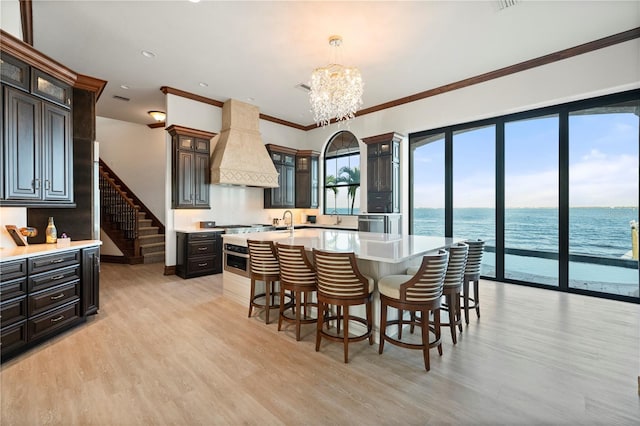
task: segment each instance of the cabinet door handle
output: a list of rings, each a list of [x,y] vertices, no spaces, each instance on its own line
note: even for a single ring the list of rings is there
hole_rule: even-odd
[[[46,190],[49,190],[51,185],[50,186],[50,182],[47,178],[47,180],[45,180],[45,184],[44,186]]]
[[[40,189],[40,179],[34,179],[32,182],[32,188],[36,189]]]
[[[57,300],[62,298],[66,295],[63,293],[61,293],[55,296],[51,296],[50,299],[53,300]]]
[[[66,317],[63,315],[59,315],[58,317],[54,318],[53,317],[50,321],[53,323],[58,322],[64,319]]]
[[[59,280],[64,278],[64,275],[56,275],[58,276],[51,277],[50,280],[52,281]]]

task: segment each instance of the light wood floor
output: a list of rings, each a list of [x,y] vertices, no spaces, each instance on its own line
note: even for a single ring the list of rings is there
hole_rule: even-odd
[[[364,341],[351,345],[351,362],[343,364],[341,344],[325,342],[318,354],[314,350],[314,325],[303,328],[303,341],[296,343],[292,328],[278,334],[276,322],[266,326],[258,317],[247,319],[247,308],[222,297],[220,276],[186,280],[162,275],[162,265],[126,265],[102,264],[100,313],[83,325],[2,365],[0,425],[111,425],[168,424],[174,425],[249,424],[573,424],[639,425],[640,413],[637,379],[640,369],[640,314],[638,305],[482,281],[482,319],[473,319],[454,348],[448,331],[444,330],[444,356],[432,351],[431,372],[425,373],[420,352],[387,345],[382,356]]]

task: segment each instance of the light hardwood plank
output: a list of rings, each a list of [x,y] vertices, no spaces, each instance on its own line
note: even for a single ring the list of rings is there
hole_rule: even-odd
[[[163,276],[162,264],[132,265],[102,264],[100,313],[80,326],[2,365],[0,376],[0,424],[4,425],[119,425],[152,424],[184,425],[211,424],[443,424],[584,424],[637,425],[640,418],[640,399],[637,393],[637,377],[640,370],[640,315],[638,305],[486,281],[481,281],[482,319],[472,319],[453,347],[449,333],[443,330],[444,354],[441,358],[432,350],[431,372],[424,372],[421,353],[386,344],[382,355],[365,341],[350,345],[350,364],[342,363],[342,345],[324,341],[318,354],[314,349],[314,325],[303,325],[301,342],[295,342],[293,325],[278,333],[276,322],[265,326],[260,317],[246,318],[247,307],[223,297],[220,275],[184,280],[175,276]]]

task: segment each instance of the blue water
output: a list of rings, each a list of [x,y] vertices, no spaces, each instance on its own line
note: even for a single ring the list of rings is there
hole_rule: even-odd
[[[597,207],[593,208],[570,208],[570,253],[619,258],[631,251],[631,235],[630,220],[638,220],[638,209],[623,207],[618,208]],[[553,208],[517,208],[505,210],[505,247],[554,252],[558,252],[558,210]],[[493,209],[485,208],[459,208],[454,210],[453,232],[455,237],[474,238],[484,239],[490,247],[495,245],[495,213]],[[435,209],[419,208],[414,210],[413,221],[415,235],[444,235],[444,209]]]

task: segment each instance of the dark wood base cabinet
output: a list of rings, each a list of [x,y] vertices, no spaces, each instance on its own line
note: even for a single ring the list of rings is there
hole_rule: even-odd
[[[176,274],[184,279],[201,276],[222,273],[222,240],[221,233],[217,232],[195,232],[191,233],[181,232],[177,232],[177,251]]]
[[[86,320],[86,316],[97,313],[98,309],[99,277],[99,247],[96,246],[13,260],[0,263],[0,309],[1,313],[0,338],[1,357],[3,361],[22,352],[63,331]]]

